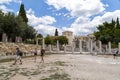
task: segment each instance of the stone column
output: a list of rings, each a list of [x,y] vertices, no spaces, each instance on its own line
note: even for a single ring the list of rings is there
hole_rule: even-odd
[[[72,49],[72,53],[74,53],[75,45],[75,41],[73,39]]]
[[[80,53],[82,53],[82,41],[80,39],[79,42]]]
[[[7,37],[8,38],[5,32],[4,34],[3,32],[2,37],[2,42],[7,42],[8,41]]]
[[[50,54],[52,52],[51,48],[51,44],[50,43],[49,48]]]
[[[90,39],[87,43],[88,53],[90,50]]]
[[[109,42],[108,45],[109,49],[109,53],[111,53],[111,42]]]
[[[59,52],[59,41],[57,39],[57,52]]]
[[[99,43],[99,52],[102,53],[102,44],[100,40]]]
[[[118,49],[119,47],[119,53],[120,51],[120,41],[118,45],[119,45]]]
[[[36,45],[38,45],[38,38],[36,38]]]
[[[66,53],[66,45],[64,45],[64,53]]]
[[[98,50],[95,48],[97,48],[96,44],[96,40],[93,44],[94,51]]]
[[[90,43],[90,51],[92,54],[93,50],[93,42],[91,38]]]
[[[42,43],[43,41],[42,46],[44,50],[45,48],[45,41],[43,37],[43,39]]]
[[[106,47],[105,52],[109,51],[108,50],[107,45],[104,46]]]

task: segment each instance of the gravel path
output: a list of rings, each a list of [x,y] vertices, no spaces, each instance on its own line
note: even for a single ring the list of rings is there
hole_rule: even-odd
[[[37,62],[34,62],[34,58],[27,58],[23,59],[23,63],[22,65],[16,64],[17,65],[12,65],[13,61],[11,62],[0,63],[0,80],[120,80],[120,57],[114,60],[112,56],[95,56],[89,55],[71,54],[64,54],[66,55],[60,54],[52,54],[50,55],[46,55],[45,58],[45,63],[40,63],[40,59],[39,55],[37,58]]]

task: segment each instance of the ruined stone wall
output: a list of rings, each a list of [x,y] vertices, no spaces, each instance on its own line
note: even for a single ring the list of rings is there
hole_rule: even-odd
[[[12,43],[4,42],[0,42],[0,55],[14,55],[16,51],[16,48],[19,47],[22,52],[28,54],[32,54],[35,48],[37,48],[38,51],[40,51],[40,47],[41,49],[40,45],[27,44],[19,43]]]

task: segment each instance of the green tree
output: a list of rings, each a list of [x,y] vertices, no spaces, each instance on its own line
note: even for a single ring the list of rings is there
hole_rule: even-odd
[[[37,36],[38,38],[42,38],[43,37],[42,34],[39,33]]]
[[[58,39],[60,44],[63,45],[64,44],[68,44],[68,39],[64,36],[59,36]]]
[[[27,18],[25,9],[24,8],[24,4],[22,3],[20,7],[19,14],[19,16],[21,16],[24,22],[27,23],[28,22],[28,18]]]
[[[109,22],[105,22],[97,27],[98,31],[94,32],[94,34],[97,40],[101,40],[103,44],[107,44],[110,40],[112,43],[118,44],[119,41],[120,43],[120,36],[119,38],[120,33],[120,30],[118,24],[119,26],[119,21],[118,17],[116,21],[115,22],[112,18],[112,21],[108,23]]]
[[[50,45],[48,44],[53,44],[53,40],[52,40],[51,36],[47,35],[45,39],[45,44]]]
[[[28,26],[27,25],[24,31],[22,36],[24,40],[29,39],[34,39],[36,35],[36,33],[35,29],[32,28],[34,27]]]
[[[117,16],[116,24],[116,28],[119,28],[120,30],[119,18]]]
[[[55,36],[58,36],[58,30],[56,28],[55,32]]]
[[[0,33],[3,33],[2,27],[3,25],[3,20],[4,14],[0,9]]]
[[[24,22],[23,21],[22,17],[20,16],[16,16],[12,13],[11,12],[7,13],[4,14],[4,12],[3,14],[1,10],[0,12],[0,34],[5,33],[7,34],[8,38],[8,39],[12,39],[12,41],[15,41],[16,36],[22,37],[23,41],[27,39],[33,39],[34,38],[36,33],[35,34],[36,30],[31,26],[30,26]]]

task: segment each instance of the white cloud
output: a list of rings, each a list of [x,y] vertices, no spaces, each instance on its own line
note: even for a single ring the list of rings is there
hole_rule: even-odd
[[[117,10],[113,12],[105,12],[105,8],[109,6],[108,4],[104,4],[100,1],[102,0],[58,0],[60,1],[56,0],[46,0],[46,3],[49,5],[51,5],[58,10],[65,8],[65,9],[69,11],[71,16],[76,17],[76,19],[71,25],[68,29],[68,27],[62,27],[63,32],[64,30],[68,30],[73,31],[74,35],[85,35],[91,33],[93,33],[96,29],[96,25],[97,27],[100,23],[101,24],[106,21],[111,21],[112,19],[112,18],[116,20],[117,16],[118,17],[120,18],[120,10]],[[96,16],[94,15],[99,15],[97,14],[101,14],[101,16]],[[92,17],[93,17],[93,19],[89,18]]]
[[[71,25],[69,28],[64,26],[65,27],[59,28],[57,28],[59,32],[60,35],[63,31],[64,31],[68,30],[73,32],[75,36],[76,35],[86,35],[92,33],[96,30],[96,25],[97,27],[100,23],[101,24],[106,21],[111,21],[112,19],[112,17],[115,21],[118,16],[120,19],[120,10],[117,10],[113,12],[106,12],[101,16],[97,16],[92,19],[92,21],[89,17],[85,16],[87,17],[82,16],[84,17],[81,16],[76,19]],[[35,29],[40,33],[45,36],[48,34],[53,35],[54,35],[54,34],[56,27],[51,25],[55,22],[56,22],[55,18],[50,16],[37,17],[34,15],[34,11],[31,10],[33,9],[30,9],[26,12],[30,14],[27,14],[27,16],[29,19],[29,24],[33,26],[34,26]]]
[[[10,9],[5,6],[5,4],[10,4],[10,2],[21,3],[21,0],[0,0],[0,10],[1,10],[5,13],[9,12],[13,12],[15,10]]]
[[[48,35],[46,34],[54,35],[54,34],[56,27],[54,26],[50,26],[55,22],[56,22],[55,18],[50,16],[47,16],[37,17],[34,15],[34,11],[31,10],[33,9],[29,9],[27,12],[27,16],[29,20],[28,24],[30,24],[32,26],[40,33],[44,36]]]
[[[97,25],[104,23],[102,22],[108,21],[108,22],[112,20],[113,18],[115,21],[118,16],[120,19],[120,15],[118,14],[120,14],[120,10],[117,10],[113,12],[107,12],[101,16],[97,16],[95,17],[91,20],[90,18],[86,17],[78,17],[73,24],[71,24],[70,28],[64,27],[63,26],[63,30],[68,30],[73,31],[74,35],[86,35],[94,32],[95,30],[96,32],[96,26],[99,26]]]
[[[6,3],[9,4],[7,3],[12,2],[12,0],[0,0],[0,4]]]
[[[22,1],[23,0],[11,0],[16,3],[20,3],[21,5]]]
[[[28,13],[26,14],[34,15],[35,12],[30,8],[30,9],[26,11]]]
[[[106,12],[102,17],[102,21],[110,21],[111,19],[112,18],[116,20],[117,16],[118,17],[120,18],[120,10],[117,10],[113,12]]]
[[[1,10],[5,13],[7,13],[9,11],[14,11],[10,9],[9,9],[4,5],[2,4],[8,4],[13,0],[0,0],[0,10]]]
[[[52,17],[50,16],[37,17],[34,15],[28,15],[27,13],[27,17],[29,18],[29,24],[33,25],[37,25],[41,24],[48,25],[52,24],[57,21]]]
[[[21,3],[23,1],[19,0],[0,0],[0,4],[9,4],[10,2]]]
[[[71,12],[71,16],[77,16],[75,17],[82,16],[90,16],[101,13],[102,12],[105,10],[105,5],[99,0],[58,0],[60,1],[56,0],[47,0],[47,2],[45,2],[49,5],[52,5],[54,7],[58,10],[64,8],[65,8],[69,11]]]
[[[1,10],[5,13],[9,12],[9,11],[13,12],[13,10],[12,9],[8,9],[6,6],[2,5],[0,5],[0,10]]]

